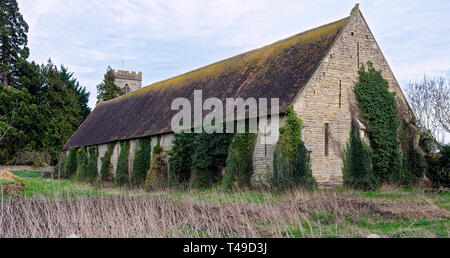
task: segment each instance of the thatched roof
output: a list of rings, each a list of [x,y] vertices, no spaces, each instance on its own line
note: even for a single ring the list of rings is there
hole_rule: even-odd
[[[139,90],[98,105],[65,145],[64,150],[74,147],[89,146],[116,141],[166,133],[171,131],[171,119],[178,111],[171,111],[171,103],[175,98],[182,97],[193,100],[193,90],[203,90],[203,99],[211,97],[219,98],[225,102],[225,98],[279,98],[281,112],[290,105],[300,90],[308,81],[318,67],[349,18],[341,20],[301,33],[265,47],[248,52],[164,81],[153,84]]]

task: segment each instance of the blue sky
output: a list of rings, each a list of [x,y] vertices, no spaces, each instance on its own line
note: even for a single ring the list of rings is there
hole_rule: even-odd
[[[64,64],[91,93],[90,106],[94,108],[96,100],[96,85],[100,83],[108,65],[116,69],[121,69],[123,59],[125,70],[142,71],[144,86],[276,41],[300,32],[348,16],[356,1],[339,0],[292,1],[288,0],[185,0],[181,1],[161,0],[80,0],[73,1],[53,0],[18,0],[20,9],[30,27],[29,34],[30,59],[43,64],[49,57],[57,64]],[[450,79],[450,0],[430,1],[410,0],[406,1],[384,0],[360,1],[360,7],[398,80],[403,85],[424,75],[443,75]]]

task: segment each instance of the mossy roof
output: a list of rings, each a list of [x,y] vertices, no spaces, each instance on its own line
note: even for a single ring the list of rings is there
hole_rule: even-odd
[[[100,103],[95,108],[66,144],[64,150],[74,147],[89,146],[122,140],[166,133],[171,131],[171,119],[178,111],[171,111],[171,104],[174,99],[181,97],[188,98],[193,102],[193,90],[203,90],[203,99],[211,97],[219,98],[225,103],[225,98],[279,98],[281,112],[291,104],[298,93],[307,83],[332,45],[349,18],[341,20],[307,31],[269,45],[210,65],[143,88],[112,100]]]

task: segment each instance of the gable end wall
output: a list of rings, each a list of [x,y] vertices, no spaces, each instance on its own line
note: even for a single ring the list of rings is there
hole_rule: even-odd
[[[392,72],[361,13],[357,11],[349,21],[342,34],[323,61],[313,77],[293,103],[295,113],[304,121],[303,139],[311,151],[311,164],[313,174],[320,186],[339,186],[343,184],[343,177],[342,173],[344,152],[351,128],[352,110],[355,117],[360,118],[353,89],[358,80],[358,71],[361,65],[371,61],[376,69],[382,71],[382,75],[389,83],[389,90],[396,93],[396,99],[398,108],[403,117],[411,117],[411,112],[402,92]],[[325,123],[329,123],[328,156],[325,156]]]

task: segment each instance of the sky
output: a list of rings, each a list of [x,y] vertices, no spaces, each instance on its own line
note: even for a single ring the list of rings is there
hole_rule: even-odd
[[[44,64],[50,57],[56,65],[62,64],[72,71],[79,82],[91,92],[89,104],[93,109],[96,102],[96,85],[101,82],[108,66],[118,69],[143,72],[143,86],[148,85],[271,43],[298,33],[348,16],[356,1],[316,0],[312,1],[288,0],[95,0],[65,1],[61,0],[18,0],[20,10],[29,25],[28,44],[31,53],[29,59]],[[417,0],[398,1],[394,0],[360,1],[360,8],[395,75],[402,86],[425,75],[450,77],[450,0],[421,1]]]

